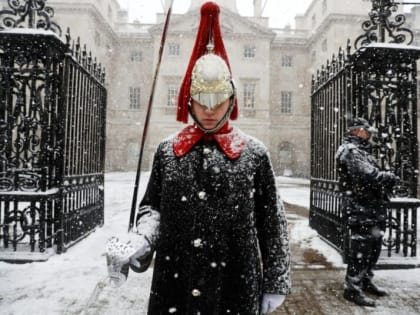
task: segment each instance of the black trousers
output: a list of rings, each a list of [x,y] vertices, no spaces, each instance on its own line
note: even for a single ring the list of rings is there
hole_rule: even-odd
[[[379,258],[381,251],[384,227],[379,224],[378,225],[362,226],[355,227],[351,229],[350,246],[347,258],[347,271],[345,281],[345,288],[348,290],[361,292],[364,283],[371,281],[374,275],[373,270]]]

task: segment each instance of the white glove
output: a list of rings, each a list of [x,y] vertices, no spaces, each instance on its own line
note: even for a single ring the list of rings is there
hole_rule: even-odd
[[[151,248],[149,243],[144,236],[133,232],[129,232],[128,235],[123,236],[121,240],[119,238],[113,237],[108,241],[107,246],[107,254],[113,257],[113,260],[118,260],[121,265],[129,263],[136,267],[140,267],[140,262],[137,260],[151,252]]]
[[[113,237],[108,240],[106,247],[107,252],[106,253],[107,268],[108,272],[109,284],[113,287],[119,287],[124,283],[127,278],[128,274],[128,269],[129,258],[133,251],[133,248],[129,245],[120,241],[117,237]]]
[[[122,265],[125,264],[129,263],[129,258],[133,253],[134,251],[132,246],[123,241],[116,237],[111,237],[108,241],[106,246],[107,254],[112,261],[117,262]]]
[[[286,295],[278,294],[263,294],[261,309],[262,314],[267,314],[272,312],[282,305],[286,297]]]
[[[129,258],[130,265],[132,265],[137,268],[140,268],[140,263],[139,259],[147,255],[151,252],[151,248],[150,244],[147,240],[143,235],[136,234],[134,233],[129,233],[132,234],[130,241],[127,244],[132,246],[133,250],[133,252]]]

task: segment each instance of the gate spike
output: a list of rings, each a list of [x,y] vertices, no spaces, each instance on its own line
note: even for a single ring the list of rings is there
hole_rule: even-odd
[[[65,35],[66,43],[67,48],[70,49],[71,40],[70,29],[71,28],[67,27],[67,30]]]
[[[80,37],[77,37],[76,43],[76,47],[74,48],[76,48],[75,57],[78,62],[80,62]]]
[[[316,75],[312,74],[311,79],[311,87],[312,93],[314,92],[316,87],[315,86],[316,82],[315,81],[315,76]]]
[[[97,73],[97,59],[95,55],[93,62],[93,65],[92,72],[95,77]]]
[[[87,64],[87,51],[86,44],[84,44],[81,56],[82,60],[82,66],[86,68]]]
[[[87,58],[87,68],[89,72],[90,73],[91,73],[92,63],[92,53],[90,50]]]
[[[75,42],[72,38],[72,43],[71,54],[74,58],[75,56]]]
[[[339,68],[341,69],[343,67],[344,55],[342,47],[341,46],[339,47],[338,58]]]
[[[336,74],[338,69],[337,68],[337,59],[335,53],[333,53],[332,56],[332,71],[331,75],[335,75]]]
[[[331,64],[329,59],[327,59],[326,66],[326,71],[325,76],[326,74],[325,80],[329,80],[327,79],[332,75],[330,74],[331,70]]]
[[[351,50],[352,46],[351,48],[351,43],[350,39],[347,39],[347,48],[346,46],[347,54],[347,60],[351,59],[350,58]]]

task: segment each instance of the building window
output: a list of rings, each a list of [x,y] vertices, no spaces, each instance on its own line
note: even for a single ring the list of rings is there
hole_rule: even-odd
[[[178,86],[173,85],[169,85],[168,87],[167,100],[166,106],[171,108],[176,107],[178,96]]]
[[[292,60],[293,60],[292,56],[288,55],[283,55],[282,58],[282,66],[285,67],[292,67]]]
[[[281,104],[280,109],[281,113],[291,113],[292,103],[292,92],[290,91],[281,91]]]
[[[132,51],[130,57],[130,61],[133,62],[141,62],[142,60],[142,52],[140,51]]]
[[[169,55],[176,56],[178,56],[180,53],[180,45],[177,43],[169,43],[168,45]]]
[[[256,47],[252,45],[245,45],[244,48],[244,57],[247,58],[254,58],[255,56],[256,51]]]
[[[132,109],[140,109],[140,87],[130,87],[129,90],[129,108]]]
[[[321,44],[321,50],[324,52],[326,52],[328,48],[327,39],[324,39]]]
[[[246,110],[254,110],[255,108],[255,96],[256,84],[254,83],[246,83],[244,84],[243,97],[243,108]]]

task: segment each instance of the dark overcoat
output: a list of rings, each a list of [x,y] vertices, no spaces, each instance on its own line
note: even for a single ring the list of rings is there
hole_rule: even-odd
[[[385,171],[381,170],[372,154],[372,147],[369,142],[358,137],[349,134],[344,137],[343,143],[339,148],[336,155],[341,190],[344,194],[343,197],[343,215],[350,227],[355,226],[363,226],[384,225],[386,218],[386,212],[385,203],[389,200],[389,196],[396,181],[396,176],[389,171]]]
[[[290,290],[289,253],[287,226],[284,209],[276,188],[275,178],[267,150],[262,143],[251,137],[245,136],[246,143],[240,156],[235,159],[228,158],[214,141],[201,140],[184,156],[178,157],[174,154],[173,145],[174,138],[167,139],[160,144],[155,155],[149,183],[139,212],[150,219],[157,217],[152,213],[159,213],[160,218],[159,234],[148,235],[156,250],[154,269],[148,315],[167,314],[199,314],[206,315],[235,314],[248,315],[260,313],[260,301],[263,293],[288,294]]]

